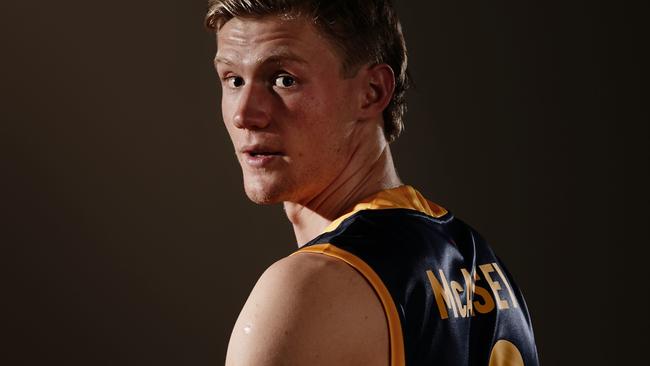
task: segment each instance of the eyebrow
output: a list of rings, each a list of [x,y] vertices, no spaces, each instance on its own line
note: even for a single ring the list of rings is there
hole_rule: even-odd
[[[273,51],[269,56],[264,58],[260,58],[256,60],[255,64],[259,65],[272,64],[283,64],[287,62],[292,62],[302,64],[307,64],[307,61],[303,58],[291,52],[284,50]],[[225,56],[221,56],[217,54],[214,60],[215,61],[215,65],[220,63],[233,66],[236,63],[233,58]]]

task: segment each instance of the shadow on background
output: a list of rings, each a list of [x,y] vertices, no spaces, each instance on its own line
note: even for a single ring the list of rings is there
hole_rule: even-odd
[[[93,3],[72,0],[60,3],[14,2],[0,4],[2,52],[2,199],[5,215],[1,249],[6,268],[1,305],[5,338],[0,358],[2,365],[29,365],[60,362],[70,365],[222,365],[231,328],[254,282],[269,264],[295,250],[294,238],[280,206],[258,207],[245,200],[237,163],[221,121],[217,80],[211,62],[215,48],[213,38],[202,29],[204,1],[113,2]],[[405,133],[393,146],[401,178],[476,227],[490,241],[524,289],[533,319],[543,365],[593,365],[632,364],[641,360],[648,343],[648,293],[644,290],[648,213],[648,111],[641,106],[640,28],[624,10],[587,2],[566,4],[485,2],[476,4],[419,3],[408,9],[404,0],[398,7],[404,26],[416,88],[411,91]]]

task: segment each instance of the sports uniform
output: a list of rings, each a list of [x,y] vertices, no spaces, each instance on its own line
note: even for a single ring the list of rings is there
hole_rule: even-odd
[[[390,335],[390,366],[441,365],[538,366],[538,360],[530,318],[522,294],[502,263],[478,233],[443,208],[427,200],[411,186],[403,186],[382,191],[361,201],[351,211],[334,221],[322,234],[293,253],[319,253],[343,260],[365,277],[377,294],[385,311]]]

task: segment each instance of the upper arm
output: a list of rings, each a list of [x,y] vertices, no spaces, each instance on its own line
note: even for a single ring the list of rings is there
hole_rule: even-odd
[[[227,366],[254,365],[266,366],[277,365],[389,365],[389,335],[385,314],[379,299],[372,288],[358,272],[342,261],[319,254],[302,253],[279,260],[263,274],[255,286],[242,310],[231,335],[226,360]]]

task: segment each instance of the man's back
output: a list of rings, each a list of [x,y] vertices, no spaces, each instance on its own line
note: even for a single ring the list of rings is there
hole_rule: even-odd
[[[267,270],[253,290],[233,330],[227,364],[302,365],[491,365],[539,365],[530,319],[523,296],[502,263],[476,232],[442,208],[426,200],[409,185],[376,193],[365,199],[326,228],[325,232]]]
[[[301,248],[295,253],[320,253],[340,259],[353,267],[371,284],[381,301],[389,327],[391,365],[500,365],[507,361],[509,365],[537,365],[538,361],[530,319],[521,293],[501,262],[476,232],[442,208],[426,200],[410,186],[403,186],[395,189],[383,191],[364,200],[350,212],[332,223],[324,233]]]

